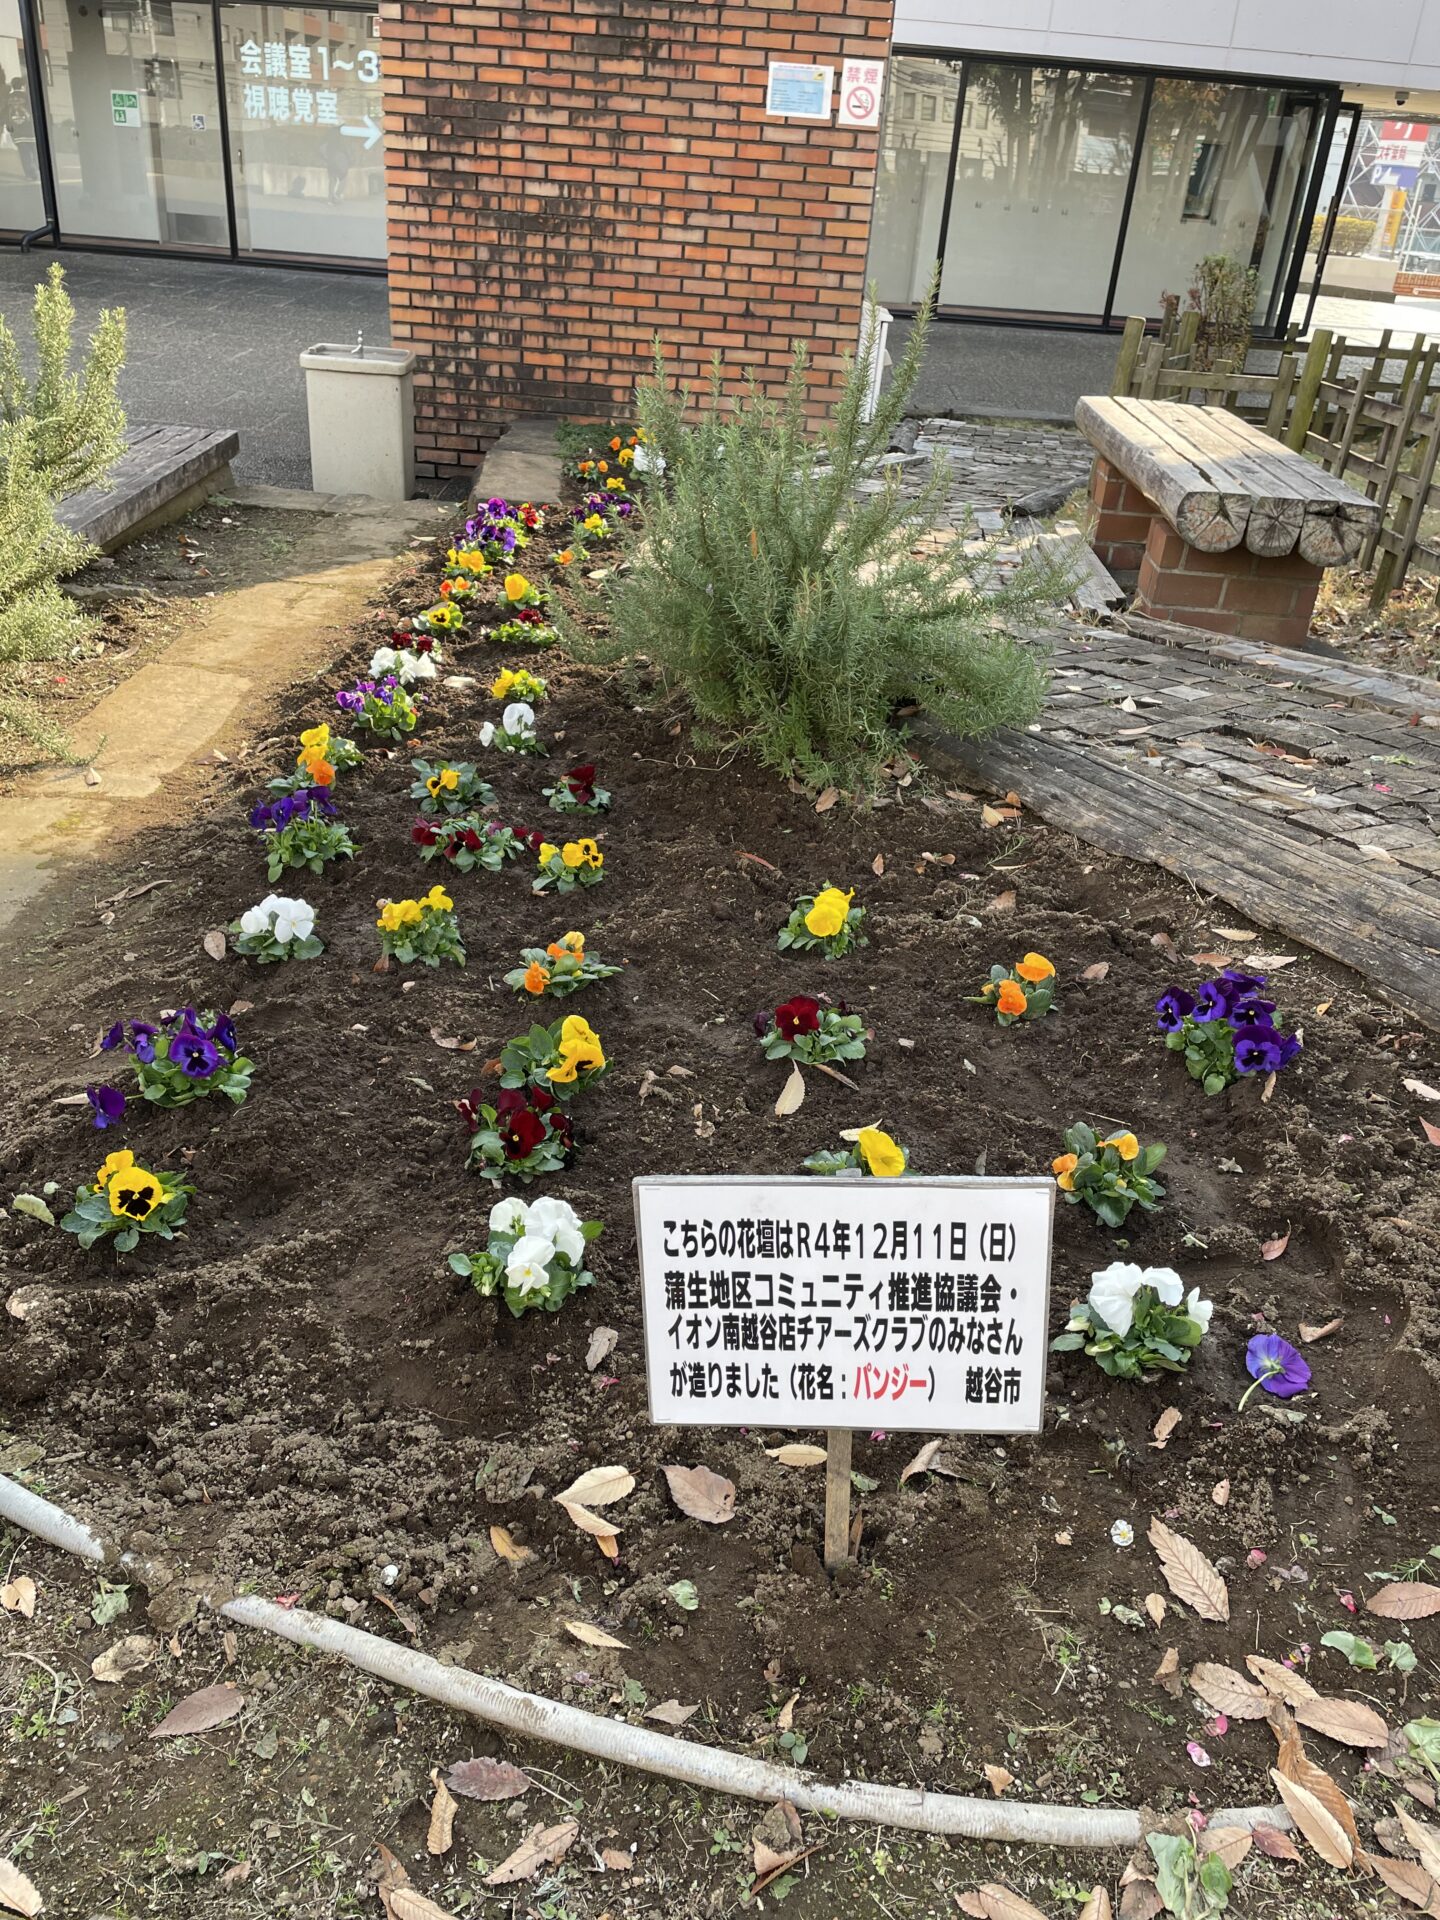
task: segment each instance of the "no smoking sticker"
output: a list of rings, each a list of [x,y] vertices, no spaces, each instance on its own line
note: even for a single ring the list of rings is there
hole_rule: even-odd
[[[873,128],[879,125],[884,86],[885,62],[861,61],[846,61],[842,69],[838,125],[853,128]]]

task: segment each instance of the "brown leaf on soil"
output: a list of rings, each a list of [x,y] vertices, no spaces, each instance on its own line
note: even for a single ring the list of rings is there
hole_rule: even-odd
[[[430,1776],[434,1790],[427,1833],[427,1850],[433,1856],[440,1856],[448,1852],[453,1843],[453,1830],[457,1804],[437,1769],[432,1769]]]
[[[809,1443],[787,1443],[777,1448],[764,1450],[768,1456],[784,1466],[799,1468],[825,1464],[827,1456],[825,1449]]]
[[[681,1704],[677,1699],[671,1698],[648,1710],[643,1717],[667,1726],[676,1727],[684,1725],[698,1710],[698,1703],[687,1706]]]
[[[1097,1885],[1092,1891],[1076,1920],[1113,1920],[1110,1897],[1107,1888]]]
[[[204,935],[202,946],[207,955],[217,961],[224,959],[227,949],[227,939],[224,931],[217,928],[209,931]]]
[[[1147,1536],[1159,1559],[1162,1572],[1172,1592],[1203,1619],[1226,1623],[1229,1618],[1229,1598],[1226,1584],[1216,1568],[1200,1550],[1157,1518],[1152,1518]]]
[[[1440,1832],[1417,1820],[1397,1807],[1396,1813],[1406,1837],[1415,1849],[1421,1865],[1430,1877],[1440,1885]]]
[[[1261,1823],[1252,1828],[1252,1835],[1257,1851],[1274,1860],[1299,1861],[1302,1856],[1288,1834],[1266,1823]]]
[[[725,1524],[734,1517],[737,1490],[733,1482],[701,1465],[691,1467],[676,1464],[662,1466],[672,1499],[684,1514],[708,1524]]]
[[[1440,1127],[1422,1117],[1420,1123],[1425,1136],[1431,1145],[1440,1145]]]
[[[152,1663],[157,1653],[156,1641],[144,1635],[129,1635],[96,1657],[91,1664],[91,1673],[96,1682],[106,1684],[117,1683]]]
[[[579,1834],[579,1823],[572,1818],[547,1828],[536,1826],[519,1846],[486,1877],[485,1885],[492,1886],[511,1884],[533,1877],[542,1867],[556,1863],[563,1857]]]
[[[628,1496],[635,1486],[634,1476],[624,1466],[606,1465],[590,1469],[583,1473],[562,1492],[552,1497],[560,1505],[603,1506]],[[601,1531],[616,1531],[607,1525]]]
[[[1167,1605],[1162,1595],[1153,1592],[1146,1595],[1143,1603],[1145,1611],[1157,1628],[1163,1624],[1167,1611]]]
[[[1377,1712],[1364,1703],[1356,1700],[1318,1696],[1300,1703],[1295,1710],[1297,1720],[1306,1727],[1345,1745],[1360,1748],[1384,1747],[1389,1741],[1389,1728]]]
[[[1001,913],[1013,911],[1016,905],[1017,896],[1015,890],[1007,889],[998,894],[991,899],[984,910],[989,913]]]
[[[180,1701],[150,1732],[151,1738],[188,1736],[211,1730],[234,1717],[244,1708],[245,1696],[230,1683],[221,1683],[197,1690]]]
[[[1137,1878],[1122,1887],[1120,1905],[1120,1920],[1153,1920],[1164,1911],[1164,1904],[1154,1883],[1147,1878]]]
[[[792,1063],[789,1074],[774,1104],[775,1117],[785,1118],[796,1112],[803,1105],[806,1094],[806,1085],[803,1074],[798,1064]]]
[[[443,1034],[439,1028],[433,1026],[430,1030],[430,1036],[433,1042],[442,1049],[469,1052],[474,1051],[477,1044],[475,1039],[468,1039]]]
[[[1346,1870],[1353,1864],[1354,1850],[1351,1840],[1333,1816],[1309,1790],[1286,1776],[1277,1768],[1271,1769],[1271,1776],[1284,1804],[1302,1835],[1317,1854],[1329,1865]]]
[[[986,1910],[977,1892],[967,1891],[956,1896],[957,1907],[972,1920],[986,1920]]]
[[[561,1623],[567,1632],[584,1644],[595,1648],[619,1650],[629,1650],[628,1645],[589,1623],[577,1621],[565,1621]]]
[[[575,1502],[560,1501],[563,1510],[579,1529],[600,1540],[614,1539],[622,1529],[609,1519],[596,1514],[589,1509]]]
[[[1292,1725],[1282,1740],[1277,1758],[1277,1769],[1313,1796],[1341,1829],[1354,1848],[1359,1846],[1359,1836],[1353,1810],[1347,1798],[1335,1781],[1306,1754],[1298,1728]]]
[[[1179,1409],[1172,1406],[1164,1409],[1155,1423],[1151,1445],[1155,1450],[1163,1450],[1167,1444],[1169,1437],[1180,1423],[1182,1417]]]
[[[1412,1862],[1364,1852],[1357,1852],[1356,1863],[1375,1872],[1393,1894],[1424,1913],[1432,1915],[1440,1914],[1440,1888],[1422,1867]]]
[[[739,860],[751,862],[765,868],[770,872],[778,874],[780,870],[772,863],[758,855],[742,851],[736,856]]]
[[[886,866],[884,853],[876,854],[871,864],[871,870],[878,877],[883,876]]]
[[[1440,1101],[1440,1089],[1436,1089],[1415,1078],[1404,1078],[1401,1085],[1421,1099],[1428,1102]]]
[[[452,1764],[446,1775],[446,1785],[451,1792],[477,1801],[492,1802],[516,1798],[530,1790],[534,1784],[523,1770],[509,1762],[484,1756],[478,1756]]]
[[[1219,1855],[1226,1867],[1233,1872],[1250,1851],[1253,1843],[1251,1832],[1246,1827],[1209,1827],[1199,1837],[1197,1844],[1199,1852],[1205,1855]]]
[[[1339,1330],[1343,1324],[1343,1316],[1338,1316],[1321,1325],[1311,1325],[1301,1321],[1298,1329],[1301,1340],[1308,1345],[1331,1336]]]
[[[900,1485],[905,1484],[909,1479],[922,1473],[935,1472],[955,1477],[952,1470],[936,1465],[936,1459],[944,1442],[943,1438],[927,1441],[903,1469],[900,1478]]]
[[[1100,982],[1107,978],[1111,963],[1105,962],[1097,962],[1083,969],[1079,977],[1083,981]]]
[[[839,790],[832,785],[824,789],[814,803],[814,812],[823,813],[833,808],[839,799]]]
[[[1015,1776],[1002,1766],[986,1763],[983,1768],[984,1773],[993,1795],[999,1799],[1014,1782]]]
[[[1274,1092],[1277,1081],[1277,1073],[1272,1069],[1267,1075],[1261,1092],[1260,1099],[1262,1104],[1268,1104]]]
[[[986,1920],[1046,1920],[1039,1910],[1012,1890],[997,1883],[989,1883],[976,1889]]]
[[[633,1870],[635,1862],[632,1853],[618,1849],[606,1848],[601,1850],[600,1858],[606,1870],[627,1872]]]
[[[1264,1261],[1272,1261],[1281,1257],[1288,1247],[1291,1231],[1287,1229],[1285,1233],[1275,1238],[1263,1242],[1261,1248],[1261,1256]]]
[[[1218,1507],[1225,1507],[1229,1501],[1231,1489],[1231,1484],[1229,1478],[1224,1478],[1215,1484],[1211,1490],[1211,1500]]]
[[[518,1544],[508,1530],[502,1526],[492,1525],[489,1529],[489,1537],[491,1545],[497,1556],[512,1564],[519,1565],[534,1557],[533,1550]]]
[[[1378,1590],[1365,1603],[1368,1612],[1384,1618],[1406,1620],[1426,1618],[1440,1612],[1440,1586],[1424,1582],[1392,1582]]]
[[[1318,1697],[1317,1692],[1303,1676],[1279,1663],[1257,1655],[1246,1655],[1246,1664],[1252,1674],[1271,1695],[1293,1708],[1305,1700]]]
[[[1018,809],[1013,807],[996,807],[984,802],[981,808],[980,818],[983,827],[989,829],[1003,824],[1018,817]]]
[[[585,1357],[587,1371],[593,1372],[599,1364],[613,1352],[618,1342],[618,1334],[615,1329],[608,1327],[597,1327],[592,1334]]]
[[[1203,1662],[1193,1668],[1189,1677],[1189,1686],[1206,1705],[1235,1719],[1265,1719],[1270,1711],[1271,1700],[1266,1690],[1247,1680],[1236,1670],[1226,1665]]]
[[[1179,1664],[1178,1649],[1170,1646],[1165,1652],[1151,1679],[1173,1696],[1178,1697],[1182,1689],[1178,1668]]]
[[[14,1577],[0,1589],[0,1609],[10,1613],[16,1613],[26,1619],[33,1619],[36,1607],[37,1589],[33,1578],[23,1574]]]
[[[455,1920],[455,1916],[447,1909],[443,1909],[427,1896],[412,1886],[408,1885],[394,1889],[388,1896],[388,1909],[394,1920]]]
[[[10,1860],[0,1857],[0,1907],[30,1920],[44,1912],[44,1900],[32,1881]]]

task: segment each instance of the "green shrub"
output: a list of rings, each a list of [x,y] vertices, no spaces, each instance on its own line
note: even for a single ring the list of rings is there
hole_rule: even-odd
[[[125,424],[116,389],[126,341],[123,310],[103,312],[81,370],[69,370],[75,311],[64,288],[63,271],[57,263],[36,290],[33,311],[37,372],[32,382],[23,375],[18,343],[0,318],[0,732],[15,732],[51,753],[64,753],[63,736],[27,703],[16,664],[60,657],[86,638],[95,624],[60,592],[57,582],[92,558],[95,548],[59,524],[53,508],[60,497],[101,480],[125,446]]]
[[[1044,694],[1043,656],[1006,629],[1034,616],[1061,588],[1056,569],[1034,566],[1008,587],[986,582],[987,555],[966,553],[964,541],[915,543],[936,522],[947,479],[938,462],[919,497],[901,498],[896,468],[877,471],[870,463],[885,452],[919,372],[930,309],[927,299],[872,421],[863,420],[873,338],[848,367],[832,418],[816,433],[807,424],[807,355],[799,343],[782,396],[765,395],[752,375],[739,397],[726,396],[717,359],[706,401],[693,409],[687,389],[674,390],[658,339],[653,374],[638,390],[638,415],[650,463],[642,542],[630,567],[611,584],[609,634],[567,633],[577,652],[601,660],[642,652],[657,666],[667,689],[681,691],[700,720],[777,771],[815,785],[867,786],[904,739],[900,708],[915,702],[954,734],[973,735],[1032,720]]]
[[[1366,253],[1375,236],[1376,220],[1358,215],[1338,215],[1335,223],[1328,252],[1332,255],[1355,256]],[[1323,235],[1325,219],[1322,214],[1313,222],[1307,250],[1313,253],[1317,250]]]

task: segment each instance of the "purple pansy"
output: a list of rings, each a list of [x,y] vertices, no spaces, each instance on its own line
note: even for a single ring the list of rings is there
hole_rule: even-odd
[[[1185,1018],[1194,1013],[1196,1005],[1195,997],[1179,987],[1171,987],[1164,992],[1156,1003],[1157,1029],[1166,1032],[1179,1032],[1183,1027]]]
[[[117,1088],[106,1085],[92,1085],[85,1088],[86,1097],[91,1107],[94,1127],[101,1130],[118,1123],[123,1117],[126,1103],[124,1094]]]
[[[228,1013],[220,1013],[210,1030],[210,1038],[221,1048],[233,1056],[237,1052],[238,1038],[233,1020]]]
[[[1247,1369],[1256,1384],[1246,1391],[1240,1403],[1242,1407],[1257,1387],[1278,1398],[1290,1398],[1306,1390],[1311,1382],[1311,1369],[1301,1354],[1287,1341],[1275,1334],[1258,1334],[1247,1343],[1245,1359]]]
[[[1236,1071],[1241,1074],[1277,1071],[1283,1063],[1283,1049],[1282,1038],[1273,1027],[1262,1025],[1238,1026],[1234,1031],[1234,1063]]]
[[[189,1078],[196,1080],[207,1078],[217,1070],[221,1064],[219,1052],[208,1036],[194,1028],[183,1027],[172,1037],[169,1048],[169,1059]]]

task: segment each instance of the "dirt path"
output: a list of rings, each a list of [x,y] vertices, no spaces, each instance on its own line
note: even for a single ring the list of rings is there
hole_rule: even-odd
[[[254,720],[259,696],[332,658],[412,541],[443,524],[454,508],[427,501],[358,508],[327,497],[259,487],[236,495],[228,522],[245,533],[238,565],[212,550],[225,544],[224,520],[214,508],[205,510],[208,568],[186,582],[193,595],[204,577],[235,580],[213,596],[172,598],[174,565],[158,560],[150,576],[167,591],[163,618],[172,631],[138,669],[119,679],[84,716],[67,724],[76,751],[91,767],[50,767],[29,776],[0,801],[0,927],[43,893],[59,866],[81,858],[107,857],[118,833],[173,814],[177,775],[209,751],[235,741]],[[184,554],[192,539],[182,521],[149,544],[159,555]],[[125,556],[126,586],[147,578],[134,556]]]

